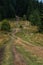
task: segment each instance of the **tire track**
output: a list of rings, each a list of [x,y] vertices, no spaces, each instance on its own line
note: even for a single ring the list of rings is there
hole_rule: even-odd
[[[14,65],[26,65],[26,62],[22,55],[18,52],[15,46],[13,46],[13,50],[14,58]]]
[[[0,50],[0,65],[2,64],[4,53],[5,45],[1,47]]]

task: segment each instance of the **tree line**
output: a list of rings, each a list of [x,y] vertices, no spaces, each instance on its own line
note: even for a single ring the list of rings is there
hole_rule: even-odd
[[[3,20],[5,18],[15,18],[17,16],[22,17],[24,19],[31,21],[32,24],[35,25],[39,26],[42,30],[43,28],[43,4],[42,0],[40,2],[37,0],[0,0],[0,20]],[[42,18],[42,22],[41,20]]]
[[[36,9],[39,10],[40,14],[42,14],[43,12],[42,8],[43,10],[43,5],[42,1],[40,2],[37,0],[0,0],[0,19],[7,18],[12,18],[16,16],[17,15],[21,17],[24,15],[26,15],[27,19],[28,19],[30,14]]]

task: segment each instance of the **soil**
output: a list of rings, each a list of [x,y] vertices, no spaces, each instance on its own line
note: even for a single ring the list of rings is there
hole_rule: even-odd
[[[22,55],[17,51],[15,47],[13,47],[13,51],[14,57],[14,65],[26,65],[26,62]]]
[[[0,48],[0,65],[1,65],[3,59],[4,53],[4,49],[5,47],[4,46]]]

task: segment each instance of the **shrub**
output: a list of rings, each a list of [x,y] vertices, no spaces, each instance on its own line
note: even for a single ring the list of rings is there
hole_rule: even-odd
[[[21,26],[20,24],[20,28],[23,28],[22,24]]]
[[[1,28],[2,31],[5,31],[10,32],[11,30],[11,28],[9,22],[6,20],[5,19],[2,23]]]

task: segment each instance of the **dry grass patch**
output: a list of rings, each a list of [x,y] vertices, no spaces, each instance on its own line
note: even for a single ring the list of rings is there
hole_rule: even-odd
[[[9,40],[9,35],[8,34],[4,34],[0,33],[0,46],[2,46],[5,42]]]

